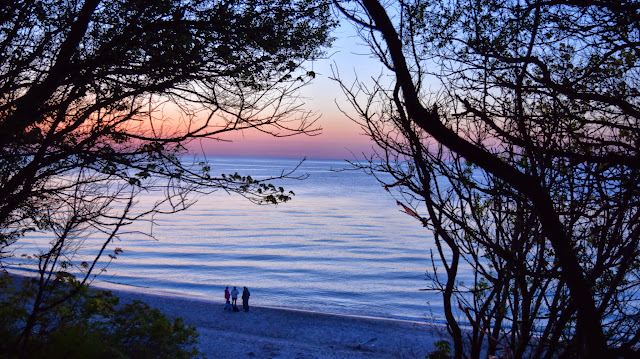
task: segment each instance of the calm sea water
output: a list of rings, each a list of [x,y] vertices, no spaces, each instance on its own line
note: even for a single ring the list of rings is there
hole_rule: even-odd
[[[331,170],[349,167],[344,161],[306,160],[297,173],[310,175],[305,181],[288,180],[275,183],[295,192],[296,196],[291,202],[274,206],[256,206],[240,196],[219,192],[201,197],[198,202],[185,212],[157,217],[153,230],[155,240],[136,233],[125,236],[111,248],[120,247],[123,252],[94,283],[124,285],[128,288],[187,296],[195,296],[222,301],[224,286],[247,286],[252,293],[251,304],[312,310],[325,312],[420,320],[443,319],[440,294],[419,290],[429,286],[424,273],[431,268],[429,252],[433,245],[433,235],[413,219],[400,211],[394,199],[371,177],[359,171],[336,172]],[[268,159],[214,158],[214,170],[220,173],[238,172],[259,179],[296,166],[297,160]],[[38,233],[20,241],[19,253],[37,253],[47,235]],[[153,194],[140,197],[140,206],[156,199]],[[137,229],[149,231],[149,223],[139,223]]]

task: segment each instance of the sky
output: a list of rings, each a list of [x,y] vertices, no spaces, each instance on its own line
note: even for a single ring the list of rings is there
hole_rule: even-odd
[[[328,58],[318,60],[305,65],[316,73],[316,78],[299,93],[305,102],[304,109],[312,111],[319,117],[315,124],[322,128],[321,133],[315,136],[300,135],[281,138],[277,138],[254,131],[236,132],[225,137],[233,142],[206,140],[195,144],[199,151],[203,150],[207,155],[224,156],[325,159],[352,159],[356,156],[372,153],[373,144],[357,124],[350,120],[341,110],[350,111],[351,107],[346,101],[338,83],[330,79],[332,75],[332,67],[338,69],[341,76],[348,84],[354,80],[356,70],[360,78],[368,78],[379,75],[382,70],[382,65],[370,56],[368,49],[354,33],[350,24],[344,24],[332,33],[336,39],[331,48],[327,50]]]

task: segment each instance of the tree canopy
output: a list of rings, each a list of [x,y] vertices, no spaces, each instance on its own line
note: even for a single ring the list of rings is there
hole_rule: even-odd
[[[0,4],[0,180],[0,266],[11,254],[13,244],[29,231],[47,231],[52,234],[51,247],[35,257],[41,279],[22,338],[25,343],[39,313],[63,302],[67,297],[42,299],[55,273],[73,270],[83,274],[83,284],[102,256],[115,257],[121,249],[107,248],[124,225],[148,215],[186,209],[193,199],[189,194],[206,193],[219,189],[237,193],[257,203],[277,203],[288,200],[292,194],[263,180],[239,174],[217,175],[205,156],[195,160],[181,157],[190,141],[207,138],[214,140],[227,131],[258,130],[278,137],[317,132],[314,115],[303,110],[295,91],[316,75],[305,69],[305,63],[321,55],[330,42],[329,32],[334,25],[327,3],[314,0],[269,1],[259,0],[202,1],[180,0],[122,0],[52,1],[18,0]],[[103,243],[97,247],[94,263],[73,261],[73,250],[91,235]],[[137,194],[153,190],[163,194],[153,207],[136,209]]]
[[[356,119],[383,150],[379,153],[382,164],[374,160],[361,166],[393,174],[397,181],[386,186],[396,188],[406,212],[434,231],[436,246],[432,276],[434,288],[443,292],[448,329],[454,341],[455,357],[478,357],[485,346],[492,352],[499,348],[518,357],[592,357],[636,355],[640,314],[637,306],[639,283],[640,122],[640,52],[639,3],[631,1],[402,1],[395,4],[366,0],[336,4],[358,28],[374,53],[387,67],[392,79],[383,77],[369,87],[363,82],[342,85],[360,115]],[[463,283],[456,277],[463,266],[474,270],[474,283]],[[466,332],[460,326],[471,324],[473,330]]]
[[[94,1],[72,3],[53,1],[17,1],[4,4],[0,10],[0,143],[0,218],[3,247],[24,230],[47,222],[47,213],[69,193],[112,180],[140,187],[143,179],[162,177],[197,187],[222,188],[245,193],[253,186],[241,177],[213,178],[208,175],[209,165],[201,166],[198,171],[184,166],[173,156],[184,150],[185,143],[198,138],[214,138],[221,133],[252,128],[280,136],[313,131],[313,117],[301,111],[292,92],[314,73],[301,71],[301,64],[319,55],[329,40],[328,33],[332,26],[326,6],[314,1]]]

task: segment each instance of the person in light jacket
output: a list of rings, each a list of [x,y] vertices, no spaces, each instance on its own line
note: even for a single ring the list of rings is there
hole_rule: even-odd
[[[249,310],[249,301],[250,293],[247,287],[245,286],[243,290],[242,296],[243,308],[245,312],[248,312]]]
[[[231,292],[232,304],[235,305],[237,304],[237,298],[239,293],[236,287],[234,286],[232,291]]]

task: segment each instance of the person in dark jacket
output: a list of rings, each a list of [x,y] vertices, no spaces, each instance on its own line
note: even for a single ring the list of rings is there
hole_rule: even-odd
[[[242,296],[243,308],[245,312],[248,312],[249,310],[249,301],[250,293],[247,287],[245,286],[243,290]]]

